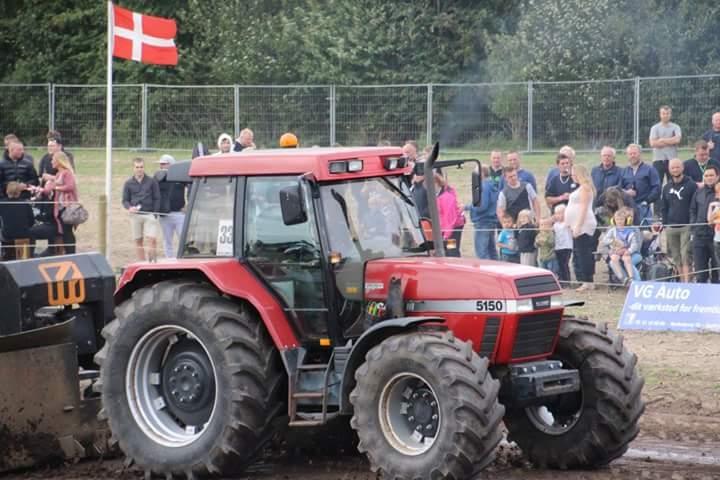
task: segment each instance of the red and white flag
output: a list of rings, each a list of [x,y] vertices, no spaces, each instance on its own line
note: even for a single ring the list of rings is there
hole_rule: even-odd
[[[113,56],[148,64],[171,65],[177,65],[178,59],[177,48],[174,41],[177,31],[176,20],[140,14],[112,4]]]

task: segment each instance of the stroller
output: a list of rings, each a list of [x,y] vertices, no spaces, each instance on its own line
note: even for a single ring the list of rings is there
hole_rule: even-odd
[[[679,277],[678,268],[662,249],[660,243],[660,234],[662,231],[662,226],[657,226],[653,225],[649,231],[644,232],[645,239],[641,250],[643,258],[638,267],[642,281],[656,281],[677,282]]]

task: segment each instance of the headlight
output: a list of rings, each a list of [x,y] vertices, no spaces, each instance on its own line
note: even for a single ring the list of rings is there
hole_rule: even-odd
[[[525,313],[533,311],[533,306],[532,299],[524,299],[520,300],[507,300],[507,313]]]
[[[564,307],[564,302],[562,296],[563,295],[552,295],[551,297],[550,308],[559,308]]]
[[[347,168],[348,172],[358,172],[363,170],[363,161],[361,160],[351,160],[348,162],[348,166]]]

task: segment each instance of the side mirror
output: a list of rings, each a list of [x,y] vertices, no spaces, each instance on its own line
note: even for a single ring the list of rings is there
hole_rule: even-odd
[[[299,182],[295,185],[286,187],[280,190],[280,202],[283,221],[285,225],[294,225],[306,222],[308,218],[304,207],[304,203],[302,193],[301,185]]]
[[[481,207],[482,189],[482,181],[480,172],[476,171],[473,171],[472,176],[472,187],[471,185],[472,193],[472,203],[474,207]]]
[[[424,238],[426,242],[433,242],[432,224],[431,220],[426,218],[420,218],[420,226],[422,230]]]

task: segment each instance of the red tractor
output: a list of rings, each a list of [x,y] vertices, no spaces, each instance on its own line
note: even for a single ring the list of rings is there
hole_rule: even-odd
[[[281,422],[293,428],[322,426],[336,417],[348,417],[373,470],[393,479],[469,478],[491,461],[506,425],[509,435],[535,464],[555,468],[589,468],[601,466],[622,455],[638,432],[638,421],[644,409],[636,357],[624,347],[622,339],[587,321],[565,315],[561,291],[554,276],[543,269],[476,259],[444,257],[437,221],[433,223],[433,241],[425,238],[406,180],[412,172],[398,147],[255,151],[200,158],[169,170],[167,181],[192,181],[190,202],[177,261],[130,265],[121,276],[115,296],[115,319],[102,330],[106,343],[95,359],[101,366],[102,418],[107,418],[114,439],[127,457],[149,474],[198,476],[232,474],[251,463]],[[425,165],[431,169],[437,157],[437,146]],[[435,198],[431,181],[426,179],[430,199]],[[478,198],[479,181],[473,181],[474,198]]]

